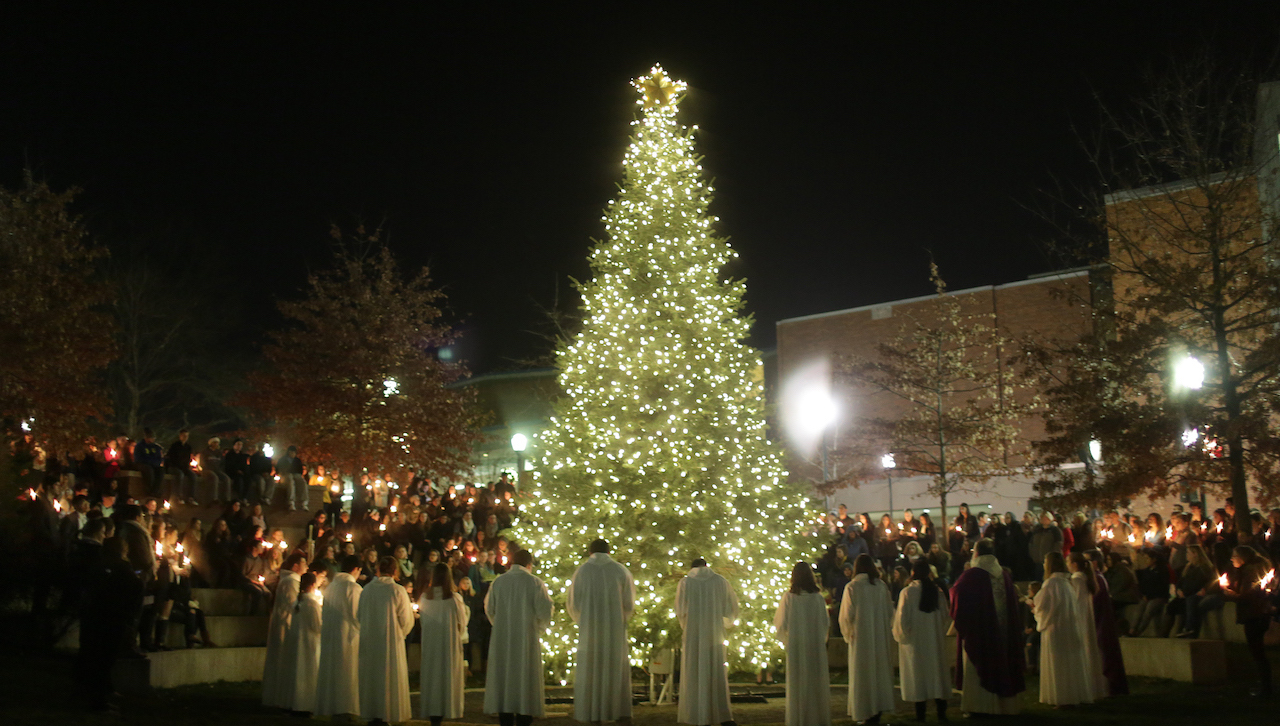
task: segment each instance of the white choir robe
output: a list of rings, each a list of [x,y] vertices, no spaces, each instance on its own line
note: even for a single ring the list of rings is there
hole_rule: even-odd
[[[827,726],[831,723],[830,712],[830,678],[827,655],[827,646],[830,621],[825,599],[820,592],[800,593],[787,592],[783,596],[775,615],[774,624],[778,639],[786,647],[786,726]]]
[[[579,625],[574,682],[574,718],[583,722],[615,721],[632,717],[630,645],[626,623],[634,611],[635,589],[633,578],[625,566],[615,561],[607,553],[593,553],[575,572],[568,588],[566,606],[571,618]]]
[[[1034,598],[1034,613],[1041,636],[1040,673],[1040,702],[1052,705],[1071,705],[1091,702],[1092,687],[1086,680],[1075,593],[1069,577],[1064,573],[1054,573],[1045,579],[1040,590]]]
[[[682,723],[704,726],[733,720],[729,692],[725,651],[725,631],[739,615],[738,598],[727,580],[706,566],[693,568],[679,583],[676,596],[675,610],[683,631],[680,690],[677,720]]]
[[[888,586],[880,579],[871,580],[866,574],[858,574],[846,587],[841,606],[839,620],[844,638],[848,644],[848,668],[851,675],[848,693],[848,714],[856,721],[863,721],[879,713],[894,710],[893,667],[890,656],[890,642],[894,611]]]
[[[522,567],[516,566],[493,581],[484,600],[486,613],[493,626],[491,631],[484,704],[485,714],[509,713],[539,717],[544,716],[544,671],[540,635],[549,625],[553,610],[553,604],[546,587],[541,580]]]
[[[358,656],[359,671],[358,675],[360,718],[365,719],[381,719],[389,723],[405,721],[412,717],[408,684],[408,670],[405,640],[414,623],[412,605],[406,590],[389,576],[379,576],[362,590],[358,607],[360,638]]]
[[[360,631],[358,612],[362,589],[350,573],[338,573],[330,583],[325,593],[322,610],[321,644],[316,716],[343,714],[359,715],[358,662]]]
[[[928,613],[921,612],[919,606],[925,583],[915,581],[901,591],[893,625],[893,635],[899,646],[899,668],[902,699],[907,702],[919,702],[937,699],[948,699],[952,693],[950,664],[947,657],[946,634],[949,627],[948,602],[945,593],[939,591],[937,608]]]
[[[1093,607],[1093,595],[1089,591],[1085,573],[1076,572],[1071,574],[1071,581],[1076,598],[1076,612],[1082,646],[1082,653],[1086,675],[1085,683],[1090,687],[1090,700],[1096,700],[1106,697],[1109,692],[1109,685],[1104,672],[1101,654],[1097,636]]]
[[[282,655],[284,643],[297,601],[301,583],[301,576],[293,571],[282,570],[276,589],[268,629],[262,684],[262,701],[264,706],[286,708],[290,707],[287,697],[287,676],[281,673]]]
[[[291,711],[312,712],[316,709],[317,685],[321,645],[322,613],[321,596],[315,591],[299,596],[282,651],[281,674],[285,680],[282,686]]]
[[[468,611],[460,595],[455,593],[446,600],[441,587],[431,588],[429,600],[425,593],[419,601],[419,613],[421,629],[420,696],[418,718],[424,720],[434,717],[452,720],[461,719],[464,709],[465,665],[462,647],[467,638]]]

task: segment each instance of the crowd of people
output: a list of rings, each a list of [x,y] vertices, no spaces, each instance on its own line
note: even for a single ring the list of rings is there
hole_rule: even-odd
[[[93,707],[107,708],[112,660],[168,648],[171,624],[180,625],[186,647],[214,647],[195,588],[234,588],[244,593],[244,613],[270,613],[262,703],[299,713],[348,714],[392,723],[410,718],[406,642],[422,642],[419,717],[437,722],[461,717],[463,680],[471,671],[486,671],[485,710],[513,725],[543,714],[543,672],[540,637],[551,617],[552,600],[529,555],[504,533],[518,515],[516,489],[505,476],[487,486],[441,486],[422,476],[409,476],[403,487],[385,476],[364,474],[356,479],[300,462],[292,446],[274,461],[251,444],[210,439],[202,452],[191,452],[185,431],[164,451],[147,431],[141,441],[115,440],[62,467],[37,455],[18,460],[37,550],[50,553],[44,592],[59,591],[59,612],[78,614],[80,625],[78,676]],[[945,529],[936,529],[928,513],[873,518],[841,508],[827,519],[833,543],[818,563],[797,563],[776,612],[775,627],[787,654],[787,724],[829,724],[828,637],[841,636],[849,643],[849,716],[873,724],[892,707],[895,666],[903,695],[923,721],[931,701],[943,720],[954,683],[966,713],[1013,713],[1027,672],[1039,672],[1041,701],[1058,706],[1084,703],[1128,692],[1118,638],[1125,635],[1197,636],[1206,614],[1232,600],[1259,670],[1258,693],[1270,693],[1270,670],[1261,641],[1275,613],[1272,561],[1280,552],[1280,510],[1252,514],[1252,546],[1240,546],[1231,501],[1209,514],[1195,504],[1168,514],[1075,513],[973,514],[965,504]],[[626,623],[634,607],[634,583],[626,568],[609,557],[609,543],[596,541],[572,581],[566,607],[579,626],[574,715],[590,722],[629,719],[631,678]],[[731,583],[698,558],[680,583],[673,608],[684,632],[678,719],[699,726],[733,721],[724,648],[726,628],[739,614]],[[311,486],[325,494],[294,544],[269,519],[308,501]],[[219,513],[207,528],[200,519],[176,520],[174,503],[194,505],[201,482]],[[134,499],[119,482],[127,469],[137,470],[148,495]],[[957,661],[946,662],[948,629],[958,635]],[[891,638],[898,643],[898,663],[890,662]]]

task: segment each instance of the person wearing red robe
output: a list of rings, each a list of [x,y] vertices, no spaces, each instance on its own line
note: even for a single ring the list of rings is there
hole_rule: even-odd
[[[995,548],[992,539],[982,539],[975,546],[972,566],[961,574],[952,589],[951,614],[957,634],[956,687],[962,691],[961,708],[970,713],[993,714],[1017,714],[1017,695],[1025,690],[1025,659],[1019,600],[1010,571],[1001,567],[994,555]],[[978,683],[966,682],[966,677],[976,677]]]

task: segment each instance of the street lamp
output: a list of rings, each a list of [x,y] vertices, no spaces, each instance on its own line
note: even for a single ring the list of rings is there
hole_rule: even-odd
[[[512,450],[516,453],[517,465],[517,485],[521,484],[524,470],[524,453],[528,444],[528,437],[521,433],[517,433],[511,436],[510,442]]]
[[[1204,364],[1188,353],[1174,364],[1174,384],[1177,389],[1196,390],[1202,388],[1205,377],[1205,369]]]
[[[896,466],[896,461],[893,453],[887,453],[881,456],[881,464],[885,471],[888,482],[889,508],[890,513],[894,511],[892,481],[892,471]]]

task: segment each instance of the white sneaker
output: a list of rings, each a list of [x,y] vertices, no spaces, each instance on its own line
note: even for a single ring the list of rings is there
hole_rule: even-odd
[[[199,506],[199,502],[194,499],[190,499],[187,503],[191,506]]]

